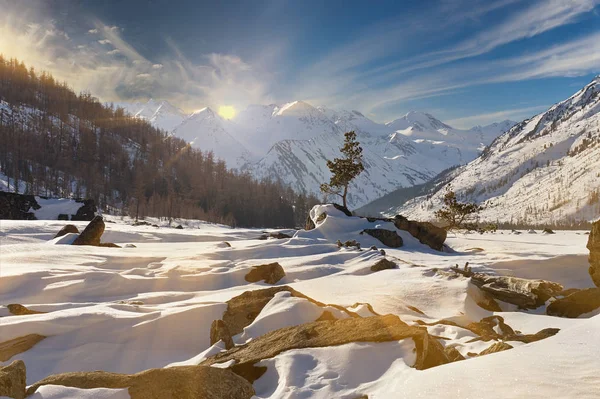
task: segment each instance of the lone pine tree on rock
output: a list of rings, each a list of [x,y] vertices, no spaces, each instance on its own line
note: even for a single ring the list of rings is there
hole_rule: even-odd
[[[436,217],[445,224],[444,229],[448,231],[464,229],[469,230],[476,230],[480,231],[482,229],[477,222],[480,213],[484,208],[484,207],[475,203],[461,202],[458,199],[454,191],[449,187],[443,199],[444,206],[439,210],[434,213]]]
[[[349,183],[360,174],[364,170],[364,166],[362,162],[362,149],[359,142],[356,139],[356,133],[353,131],[345,133],[345,140],[341,152],[344,158],[336,158],[332,161],[328,159],[327,165],[332,174],[329,184],[323,184],[319,187],[323,193],[336,195],[342,198],[343,206],[347,208],[347,196]]]

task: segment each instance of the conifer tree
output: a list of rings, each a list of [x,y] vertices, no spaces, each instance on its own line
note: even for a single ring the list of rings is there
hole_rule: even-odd
[[[332,175],[328,184],[323,184],[319,187],[323,193],[336,195],[342,198],[343,206],[347,208],[347,196],[349,183],[360,174],[364,170],[364,166],[362,162],[362,149],[359,142],[356,139],[356,133],[353,131],[345,133],[345,140],[341,152],[344,158],[336,158],[332,161],[328,159],[327,165]]]

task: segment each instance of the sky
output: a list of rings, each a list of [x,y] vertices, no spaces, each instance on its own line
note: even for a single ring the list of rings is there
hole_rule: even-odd
[[[47,70],[79,91],[88,91],[103,101],[125,102],[164,99],[186,111],[227,106],[239,111],[250,104],[279,104],[297,100],[339,109],[356,109],[377,122],[388,122],[412,110],[428,112],[454,127],[465,128],[507,119],[518,121],[534,115],[573,94],[600,73],[600,0],[497,0],[315,1],[255,0],[251,1],[143,0],[0,0],[0,53],[7,57],[14,57],[39,70]]]

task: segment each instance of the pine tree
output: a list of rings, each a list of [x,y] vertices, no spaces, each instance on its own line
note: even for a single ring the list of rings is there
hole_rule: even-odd
[[[477,222],[479,212],[483,210],[484,207],[474,203],[465,203],[458,201],[455,193],[452,189],[448,188],[443,198],[444,206],[439,210],[435,212],[435,216],[440,220],[446,224],[444,227],[447,231],[464,229],[469,230],[480,230],[480,229],[476,222]]]
[[[324,194],[333,194],[341,197],[343,202],[343,206],[347,208],[347,196],[349,183],[355,178],[364,170],[364,166],[362,162],[362,149],[359,142],[356,139],[356,133],[352,131],[345,133],[345,140],[341,152],[345,158],[336,158],[332,161],[328,159],[327,165],[332,175],[328,184],[323,184],[319,187]]]

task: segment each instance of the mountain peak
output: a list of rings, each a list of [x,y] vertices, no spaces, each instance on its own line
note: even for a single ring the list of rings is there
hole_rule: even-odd
[[[304,113],[318,111],[315,107],[303,101],[292,101],[294,102],[287,103],[278,108],[274,110],[274,116],[293,115],[303,114]]]

